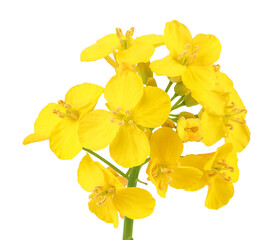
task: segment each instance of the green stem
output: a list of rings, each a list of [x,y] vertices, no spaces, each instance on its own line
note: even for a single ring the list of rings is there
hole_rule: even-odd
[[[172,102],[173,100],[179,95],[175,93],[171,99]]]
[[[173,83],[174,82],[169,81],[169,82],[165,90],[166,94],[168,92]]]
[[[125,217],[124,220],[124,221],[123,240],[133,240],[133,236],[132,238],[133,232],[133,223],[134,223],[133,219],[131,219],[127,217]],[[131,171],[129,176],[128,183],[127,187],[136,187],[139,173],[141,166],[136,166],[138,167],[133,167]]]
[[[171,108],[171,110],[172,110],[176,109],[179,104],[183,101],[184,97],[183,96],[181,97],[180,98]]]
[[[85,148],[82,149],[89,153],[95,156],[102,161],[112,168],[118,173],[122,176],[125,177],[127,177],[126,174],[119,169],[108,161],[108,160],[105,159],[93,151],[89,149]]]

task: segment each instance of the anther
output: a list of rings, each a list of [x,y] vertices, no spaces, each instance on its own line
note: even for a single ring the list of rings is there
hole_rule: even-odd
[[[65,117],[65,114],[64,114],[59,111],[58,114],[57,112],[58,117],[63,118]]]
[[[228,124],[224,124],[231,129],[229,130],[233,130],[234,128],[235,127],[231,124],[227,123]]]
[[[133,120],[129,120],[128,123],[132,126],[136,125],[135,124]]]
[[[232,167],[228,167],[228,169],[232,172],[234,172],[234,168]]]
[[[65,104],[66,103],[62,100],[60,100],[59,99],[58,104],[64,106]]]
[[[214,63],[213,68],[215,72],[218,72],[220,70],[221,66],[219,64],[215,65]]]
[[[110,122],[114,123],[115,121],[116,123],[116,118],[112,117],[111,119],[110,117]]]
[[[116,34],[118,38],[121,38],[123,35],[122,30],[120,28],[116,28]]]
[[[223,178],[226,180],[224,181],[230,182],[232,179],[229,175],[228,178]]]
[[[121,107],[116,107],[117,112],[120,112],[121,111]]]
[[[232,101],[231,103],[232,104],[226,107],[228,108],[234,108],[236,105],[236,103]]]
[[[61,111],[54,109],[52,109],[52,113],[56,114]]]
[[[70,110],[72,107],[68,104],[64,104],[64,107]]]
[[[125,124],[124,121],[121,121],[117,123],[120,127],[121,126]]]
[[[125,110],[126,115],[128,118],[131,114],[131,111],[129,110]]]
[[[104,196],[96,202],[96,205],[99,206],[104,203],[107,199],[107,198],[108,197]]]

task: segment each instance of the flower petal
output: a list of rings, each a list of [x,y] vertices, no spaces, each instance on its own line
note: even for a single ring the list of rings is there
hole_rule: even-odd
[[[202,171],[199,170],[199,169],[192,167],[178,166],[171,169],[175,170],[173,172],[170,176],[172,178],[172,182],[170,184],[171,187],[178,189],[190,189],[198,184],[201,179],[203,175]]]
[[[166,165],[177,165],[178,161],[179,158],[183,150],[183,146],[182,142],[177,133],[170,128],[164,127],[163,127],[154,132],[150,139],[150,145],[151,151],[150,155],[151,159],[159,158],[158,159],[159,164]]]
[[[71,88],[67,93],[65,97],[65,102],[70,105],[71,105],[73,109],[78,111],[80,113],[84,113],[94,109],[95,106],[104,89],[100,86],[94,84],[86,83],[82,83],[84,84],[77,85]]]
[[[78,181],[81,186],[84,190],[88,192],[92,192],[96,186],[103,186],[107,184],[106,182],[105,175],[103,170],[103,166],[99,163],[95,161],[93,161],[89,155],[90,154],[86,154],[81,161],[79,165],[78,172]]]
[[[124,71],[119,74],[118,74],[111,78],[109,82],[107,84],[104,91],[104,95],[106,99],[111,107],[112,108],[120,107],[124,110],[129,110],[134,107],[138,103],[141,98],[143,94],[143,83],[141,78],[134,72],[126,71]]]
[[[125,216],[131,219],[139,219],[144,218],[152,214],[153,211],[155,206],[155,200],[149,192],[143,189],[134,187],[130,187],[132,188],[126,188],[115,192],[113,199],[113,202],[116,208],[117,208],[121,215]]]
[[[128,63],[134,65],[141,62],[148,62],[153,54],[155,49],[153,45],[149,44],[144,44],[136,43],[138,44],[134,44],[128,48],[124,50],[119,50],[116,55],[116,59],[119,64],[122,63]]]
[[[148,86],[144,88],[144,92],[143,96],[137,106],[131,110],[133,119],[137,124],[142,126],[144,127],[153,128],[157,127],[161,125],[168,119],[171,108],[171,103],[170,98],[167,93],[162,90],[162,89],[155,87]]]
[[[136,126],[129,126],[125,125],[120,127],[120,129],[115,138],[110,145],[110,154],[114,161],[120,165],[126,168],[130,168],[142,164],[146,159],[149,154],[150,150],[149,143],[148,139],[145,133]]]
[[[202,123],[203,137],[202,142],[207,146],[211,146],[225,136],[226,130],[224,122],[222,117],[211,114],[205,111],[202,116],[201,125]]]
[[[169,51],[175,51],[178,53],[182,53],[185,49],[186,44],[190,43],[191,45],[192,41],[192,36],[188,28],[183,24],[179,22],[175,20],[167,23],[166,22],[164,34],[166,47],[167,47]]]
[[[157,75],[164,75],[170,77],[176,77],[180,76],[185,72],[186,68],[186,66],[182,65],[175,60],[171,55],[169,55],[164,58],[159,60],[153,61],[150,65],[151,70]]]
[[[233,184],[225,181],[221,176],[218,176],[214,178],[210,186],[209,187],[206,200],[205,202],[205,206],[210,209],[218,209],[223,206],[226,205],[233,196],[234,194],[234,189]]]
[[[55,128],[53,131],[49,140],[51,150],[55,153],[58,158],[65,160],[74,158],[81,150],[82,149],[82,145],[80,144],[78,136],[78,132],[79,122],[70,120],[71,119],[64,118]]]
[[[107,223],[113,223],[114,227],[117,228],[119,223],[118,218],[118,213],[116,208],[113,203],[112,199],[109,196],[106,201],[100,205],[98,205],[96,204],[97,200],[95,199],[90,200],[89,204],[88,202],[89,210],[93,213],[100,219],[106,222]]]
[[[193,38],[193,46],[198,46],[199,48],[197,55],[198,56],[195,62],[195,64],[200,65],[210,65],[217,61],[219,58],[221,50],[221,45],[219,39],[213,35],[199,34]]]
[[[248,144],[250,140],[250,132],[246,124],[233,123],[232,121],[233,129],[234,130],[228,130],[227,137],[225,138],[225,142],[228,143],[232,143],[233,145],[234,152],[239,152],[243,151]]]
[[[116,35],[117,34],[110,34],[108,35],[107,35],[101,39],[98,40],[97,43],[89,47],[84,49],[81,54],[81,61],[92,61],[103,58],[107,56],[113,52],[113,49],[118,49],[119,45],[119,41]]]
[[[49,139],[48,137],[44,137],[39,135],[35,133],[29,135],[24,139],[23,144],[26,145],[32,143],[41,141]]]
[[[163,35],[149,34],[150,35],[146,35],[138,37],[134,40],[134,44],[149,44],[155,46],[153,47],[157,47],[165,44],[164,40],[164,36]]]
[[[103,110],[94,110],[84,115],[80,120],[79,129],[78,133],[80,142],[81,142],[82,146],[88,148],[92,150],[99,150],[104,148],[108,146],[112,141],[115,137],[119,129],[119,125],[117,123],[113,123],[109,120],[114,116],[110,112]]]
[[[46,107],[43,108],[39,114],[39,115],[34,124],[34,132],[39,135],[42,136],[49,138],[53,130],[59,123],[62,119],[52,112],[53,109],[64,111],[64,107],[58,104],[53,103],[51,103],[46,106]]]

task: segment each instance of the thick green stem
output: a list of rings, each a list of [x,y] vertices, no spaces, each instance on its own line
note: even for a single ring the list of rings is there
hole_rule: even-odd
[[[132,236],[133,232],[133,226],[134,220],[127,217],[125,217],[124,220],[123,240],[133,240]],[[130,172],[128,180],[128,184],[127,187],[136,187],[139,173],[141,166],[136,166],[138,167],[133,167]]]

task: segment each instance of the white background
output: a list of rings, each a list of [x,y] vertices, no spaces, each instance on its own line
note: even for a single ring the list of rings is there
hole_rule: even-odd
[[[240,179],[235,185],[235,195],[228,205],[217,211],[205,208],[204,204],[207,188],[194,193],[169,188],[166,199],[160,199],[151,183],[147,188],[158,201],[154,213],[146,219],[135,221],[134,232],[134,239],[187,239],[191,240],[204,239],[276,239],[275,229],[276,200],[275,191],[276,187],[275,126],[275,67],[276,43],[275,30],[276,16],[272,0],[254,1],[205,1],[172,1],[84,1],[60,0],[34,1],[1,1],[0,10],[1,35],[0,40],[0,134],[1,161],[0,172],[0,240],[23,239],[68,239],[121,239],[123,226],[122,220],[118,229],[97,219],[88,209],[87,205],[89,193],[85,192],[78,184],[76,174],[83,152],[71,161],[58,160],[49,149],[47,141],[26,146],[21,145],[24,137],[33,131],[33,124],[39,112],[46,104],[62,99],[70,87],[87,81],[104,86],[114,73],[112,68],[103,60],[82,64],[79,59],[81,51],[105,35],[114,32],[115,27],[120,27],[125,31],[131,27],[135,26],[135,36],[154,33],[159,34],[163,33],[165,23],[175,19],[187,25],[194,36],[199,33],[215,34],[222,42],[222,50],[219,62],[223,70],[234,82],[235,86],[248,110],[247,121],[252,134],[251,141],[245,151],[239,154]],[[185,144],[183,154],[212,152],[221,142],[209,149],[200,143],[194,144]],[[164,47],[156,50],[155,59],[163,57],[167,52]],[[166,78],[157,78],[159,87],[164,87],[167,83]],[[108,159],[108,148],[99,152]],[[104,107],[104,101],[102,97],[98,108]],[[146,181],[146,176],[143,172],[141,179]]]

